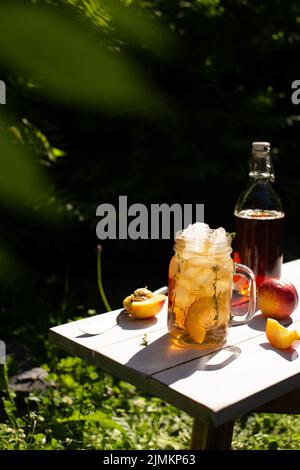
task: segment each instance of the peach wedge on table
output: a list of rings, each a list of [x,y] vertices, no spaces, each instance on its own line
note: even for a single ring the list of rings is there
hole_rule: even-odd
[[[278,349],[286,349],[290,348],[295,341],[300,340],[300,334],[295,330],[290,331],[275,320],[268,317],[266,327],[266,334],[267,338],[272,346]]]
[[[150,318],[158,314],[161,310],[166,300],[166,296],[162,294],[154,294],[149,290],[145,288],[139,288],[134,291],[134,293],[124,299],[123,304],[125,310],[135,318],[139,319],[143,319]]]

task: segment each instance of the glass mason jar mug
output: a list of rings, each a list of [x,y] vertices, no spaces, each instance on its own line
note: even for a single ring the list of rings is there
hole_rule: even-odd
[[[256,303],[256,287],[254,274],[248,267],[234,262],[231,257],[232,250],[231,241],[228,236],[227,243],[213,244],[207,241],[198,246],[192,241],[184,239],[179,235],[176,239],[174,248],[175,254],[171,260],[169,270],[169,285],[168,328],[174,342],[180,346],[204,349],[217,347],[225,342],[229,325],[239,325],[249,322],[254,315]],[[249,279],[249,304],[248,311],[244,318],[236,320],[231,316],[231,302],[234,273]]]

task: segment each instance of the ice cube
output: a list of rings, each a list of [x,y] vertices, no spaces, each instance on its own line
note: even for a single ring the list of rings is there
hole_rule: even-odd
[[[184,328],[186,313],[186,308],[181,308],[177,306],[175,306],[173,311],[175,315],[175,319],[178,326],[182,328]]]
[[[188,252],[192,251],[197,251],[202,254],[209,253],[214,253],[223,250],[224,246],[228,243],[228,237],[226,232],[224,228],[222,227],[214,230],[210,228],[208,224],[198,222],[189,225],[186,229],[176,233],[176,240],[180,239],[183,244],[182,250]]]
[[[186,229],[176,233],[176,239],[181,239],[184,243],[184,250],[189,251],[193,251],[204,252],[205,250],[204,243],[208,241],[209,237],[210,229],[208,225],[200,222],[198,222],[189,225]]]
[[[195,297],[191,293],[191,291],[186,289],[185,287],[178,284],[176,284],[175,291],[175,305],[180,307],[187,308],[193,301]]]
[[[222,227],[212,231],[210,238],[211,242],[214,244],[226,244],[227,242],[227,234],[224,228]]]
[[[221,227],[219,228],[211,231],[210,238],[210,249],[209,251],[213,253],[224,250],[224,245],[228,244],[228,237],[226,232],[224,228],[222,227]]]
[[[202,241],[207,240],[209,235],[210,229],[208,225],[204,223],[198,222],[197,222],[193,224],[190,224],[187,228],[176,234],[176,239],[177,237],[182,238],[184,238],[188,240],[195,240]]]

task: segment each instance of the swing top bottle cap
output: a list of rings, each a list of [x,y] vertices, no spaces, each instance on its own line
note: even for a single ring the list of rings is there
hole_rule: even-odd
[[[270,151],[270,148],[271,146],[269,142],[253,142],[252,145],[252,149],[253,153],[260,153],[262,157],[263,156]]]

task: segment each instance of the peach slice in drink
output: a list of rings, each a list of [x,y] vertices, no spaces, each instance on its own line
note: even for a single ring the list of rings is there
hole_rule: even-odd
[[[227,317],[230,310],[229,306],[230,298],[229,291],[223,291],[215,300],[211,295],[197,298],[188,308],[185,320],[185,326],[190,337],[196,342],[201,344],[205,337],[206,331],[222,325],[226,325],[228,321]]]
[[[215,324],[215,318],[214,320],[215,313],[211,296],[204,296],[195,300],[190,306],[187,311],[185,322],[185,326],[190,337],[196,342],[201,344],[203,342],[207,329],[213,328]]]

